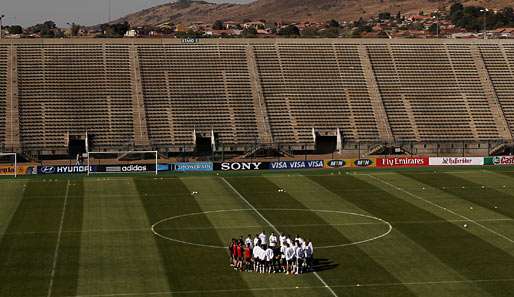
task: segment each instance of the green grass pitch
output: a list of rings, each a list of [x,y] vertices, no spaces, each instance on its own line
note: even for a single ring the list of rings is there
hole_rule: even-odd
[[[312,171],[274,173],[140,176],[132,175],[80,177],[53,176],[0,179],[0,296],[19,297],[81,296],[86,297],[251,296],[346,296],[443,297],[514,296],[514,171],[508,168],[404,170]],[[270,275],[236,272],[229,267],[225,246],[230,238],[275,229],[293,234],[298,233],[314,242],[319,271],[298,276],[278,274]]]

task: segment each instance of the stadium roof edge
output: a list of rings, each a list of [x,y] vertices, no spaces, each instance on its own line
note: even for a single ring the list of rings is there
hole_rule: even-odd
[[[339,38],[333,39],[317,38],[313,39],[301,38],[297,39],[285,38],[245,39],[206,39],[198,39],[197,44],[229,44],[239,45],[250,44],[254,45],[263,44],[318,44],[322,43],[331,44],[400,44],[411,45],[448,44],[514,44],[514,39],[489,39],[485,40],[481,39],[359,39]],[[127,45],[143,45],[147,44],[151,45],[168,44],[183,44],[182,39],[170,38],[163,38],[131,39],[127,38],[115,39],[85,38],[51,39],[40,38],[38,39],[1,39],[0,44],[5,45],[35,45],[39,44],[44,45],[64,45],[69,44],[73,45],[88,44]]]

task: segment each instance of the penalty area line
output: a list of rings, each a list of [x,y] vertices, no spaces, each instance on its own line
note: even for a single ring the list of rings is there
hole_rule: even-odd
[[[222,181],[244,202],[245,203],[267,224],[278,234],[281,234],[281,232],[265,217],[236,189],[234,188],[232,184],[227,181],[224,177],[221,177]],[[338,296],[334,291],[323,279],[315,270],[313,273],[322,284],[334,297],[338,297]]]

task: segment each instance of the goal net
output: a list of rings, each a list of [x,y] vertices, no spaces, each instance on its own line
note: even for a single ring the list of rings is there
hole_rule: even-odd
[[[88,175],[105,173],[109,174],[124,173],[151,173],[158,174],[159,169],[158,158],[158,151],[121,151],[119,152],[89,152],[85,154],[87,165],[87,171]]]
[[[18,173],[18,170],[17,157],[16,153],[0,153],[0,176],[4,175],[17,177]]]

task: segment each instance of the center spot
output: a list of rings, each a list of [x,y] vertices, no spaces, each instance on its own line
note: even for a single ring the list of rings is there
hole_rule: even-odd
[[[288,209],[257,209],[261,214],[272,222],[277,229],[284,233],[288,233],[292,236],[299,234],[305,239],[309,239],[316,244],[315,249],[332,248],[341,247],[365,243],[379,239],[388,235],[392,230],[391,224],[379,218],[367,215],[349,212],[332,210]],[[246,237],[249,233],[252,237],[263,231],[269,233],[274,230],[264,222],[260,220],[253,209],[232,209],[230,210],[220,210],[186,214],[166,218],[152,225],[152,232],[157,236],[163,239],[188,245],[212,248],[225,248],[232,238]],[[337,232],[343,235],[347,240],[342,241],[333,239],[342,237],[332,233]]]

